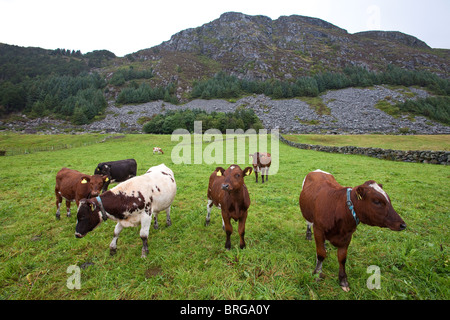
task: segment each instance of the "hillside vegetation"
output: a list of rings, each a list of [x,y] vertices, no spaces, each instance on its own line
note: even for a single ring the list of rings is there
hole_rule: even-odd
[[[435,95],[448,96],[450,89],[448,78],[450,50],[434,50],[417,38],[397,32],[365,32],[350,34],[345,30],[319,19],[294,15],[273,20],[263,16],[252,16],[229,11],[215,20],[198,27],[181,31],[160,45],[129,54],[121,59],[105,49],[84,54],[79,51],[63,49],[49,50],[38,48],[29,48],[0,44],[0,118],[15,112],[21,112],[33,117],[52,116],[69,120],[76,124],[90,123],[98,116],[103,116],[107,103],[134,104],[160,100],[174,104],[187,102],[191,99],[234,98],[249,94],[262,93],[275,99],[295,97],[316,96],[327,90],[353,86],[366,87],[378,84],[388,84],[424,87]],[[439,100],[423,101],[397,108],[424,115],[448,124],[448,98]]]

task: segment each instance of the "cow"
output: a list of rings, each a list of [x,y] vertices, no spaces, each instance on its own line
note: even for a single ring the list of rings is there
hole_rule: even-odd
[[[261,172],[262,182],[263,184],[264,182],[264,173],[266,176],[266,181],[268,181],[268,173],[271,163],[271,155],[272,154],[268,153],[255,152],[254,154],[249,154],[250,157],[252,157],[252,165],[255,173],[256,179],[256,183],[258,183],[258,172]]]
[[[75,170],[67,168],[62,168],[56,175],[55,193],[56,197],[56,205],[57,209],[55,218],[60,219],[60,208],[63,198],[66,200],[67,217],[71,216],[70,208],[71,202],[75,201],[78,207],[81,199],[93,197],[99,195],[105,183],[108,183],[109,179],[107,176],[97,175],[87,175]]]
[[[338,248],[339,274],[339,282],[342,289],[348,293],[349,287],[345,266],[348,246],[359,222],[372,226],[385,227],[397,231],[406,229],[406,224],[393,208],[389,197],[380,184],[372,180],[367,181],[363,184],[355,187],[342,187],[331,174],[320,170],[316,170],[307,174],[304,180],[299,198],[300,211],[307,222],[306,238],[311,241],[311,226],[313,226],[317,257],[314,274],[318,273],[323,279],[322,264],[326,257],[325,240],[329,240],[331,244]]]
[[[164,154],[163,150],[162,149],[158,147],[154,147],[153,150],[153,154],[158,153]]]
[[[160,171],[161,173],[162,174],[167,176],[175,183],[174,175],[172,170],[167,167],[163,164],[160,164],[160,165],[152,167],[147,170],[146,174],[151,175],[158,175]],[[170,205],[166,210],[165,208],[166,214],[166,223],[169,227],[171,225],[170,212]],[[155,214],[154,217],[154,229],[158,229],[158,225],[157,214]],[[175,186],[176,188],[176,183]]]
[[[169,210],[176,194],[176,183],[172,171],[164,165],[160,165],[149,172],[145,174],[131,178],[94,198],[88,199],[83,199],[80,203],[77,214],[77,223],[75,231],[75,237],[81,238],[101,224],[101,222],[109,219],[117,221],[114,231],[114,236],[110,245],[110,255],[115,255],[117,248],[117,243],[119,235],[124,227],[133,227],[141,224],[140,234],[143,244],[141,257],[145,258],[149,252],[148,247],[148,238],[152,217],[157,215],[160,211],[166,210],[168,217],[168,221],[170,221]]]
[[[105,192],[108,188],[109,184],[112,182],[122,182],[132,177],[136,176],[137,170],[137,164],[135,159],[125,159],[127,160],[122,160],[106,162],[102,162],[98,164],[93,174],[99,174],[108,176],[109,180],[103,187],[102,192]]]
[[[245,236],[245,224],[250,204],[250,197],[246,186],[244,182],[244,178],[252,173],[253,168],[247,167],[243,170],[237,165],[232,165],[226,170],[221,167],[217,167],[214,172],[210,175],[207,196],[208,200],[207,207],[206,225],[208,226],[210,221],[210,215],[213,204],[221,209],[222,217],[222,227],[226,233],[226,239],[225,248],[230,251],[231,245],[230,237],[233,231],[231,223],[231,218],[239,221],[238,228],[240,239],[240,247],[242,250],[245,246],[244,234]]]

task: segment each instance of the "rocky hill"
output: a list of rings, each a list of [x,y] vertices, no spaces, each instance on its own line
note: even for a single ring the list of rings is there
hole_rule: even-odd
[[[405,118],[398,119],[387,115],[373,106],[381,100],[396,97],[396,93],[381,85],[375,89],[357,89],[351,88],[329,92],[319,98],[329,109],[330,115],[321,115],[311,109],[309,103],[296,99],[278,101],[261,95],[245,97],[236,103],[198,100],[189,101],[192,87],[196,81],[209,79],[219,72],[241,79],[256,80],[279,80],[287,82],[302,76],[310,76],[327,72],[340,72],[347,66],[360,66],[372,71],[383,71],[391,64],[407,70],[426,70],[448,80],[450,74],[450,50],[432,49],[424,42],[410,35],[392,31],[374,31],[351,34],[345,30],[320,19],[294,15],[281,17],[275,20],[264,16],[252,16],[234,12],[223,13],[218,19],[197,27],[181,31],[159,45],[130,54],[124,57],[116,57],[113,53],[103,50],[85,54],[72,50],[46,50],[38,48],[25,48],[0,44],[0,115],[23,111],[38,120],[30,122],[19,114],[19,120],[0,122],[0,128],[16,130],[58,127],[59,121],[54,122],[43,116],[55,114],[73,120],[75,112],[85,115],[93,96],[104,96],[101,106],[109,106],[107,110],[100,109],[106,116],[105,120],[86,125],[85,130],[103,131],[126,131],[141,130],[136,120],[173,108],[198,107],[207,110],[227,111],[241,105],[245,105],[254,109],[267,128],[279,128],[287,132],[345,132],[352,133],[375,132],[397,132],[401,127],[405,131],[421,133],[449,133],[448,127],[432,123],[423,118],[412,122]],[[116,107],[118,94],[125,89],[136,89],[143,84],[154,87],[171,85],[175,89],[176,99],[183,105],[176,105],[159,101],[133,106]],[[76,78],[80,91],[69,94],[72,88],[70,78]],[[120,72],[134,75],[120,81],[112,81]],[[94,109],[91,119],[100,112]],[[410,92],[405,98],[418,95]],[[146,76],[135,76],[144,72]],[[64,124],[65,129],[71,125]]]
[[[251,16],[234,12],[223,13],[218,19],[198,27],[184,30],[172,36],[170,40],[152,48],[142,50],[125,57],[131,61],[148,63],[153,67],[157,76],[154,81],[161,83],[175,82],[184,90],[188,90],[193,80],[209,78],[221,70],[238,77],[260,80],[272,79],[287,80],[324,71],[339,71],[348,66],[362,66],[371,70],[383,70],[390,63],[407,69],[426,70],[448,77],[450,69],[450,50],[432,49],[424,42],[412,36],[398,32],[376,31],[350,34],[345,30],[320,19],[296,15],[286,16],[273,20],[265,16]]]

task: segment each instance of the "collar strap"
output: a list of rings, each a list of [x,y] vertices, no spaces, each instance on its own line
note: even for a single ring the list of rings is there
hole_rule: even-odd
[[[102,213],[102,217],[103,221],[106,221],[107,219],[107,214],[103,206],[102,201],[99,195],[98,197],[97,195],[96,199],[100,205],[101,213]]]
[[[352,188],[347,188],[347,199],[346,203],[356,223],[357,226],[360,222],[359,219],[356,215],[356,213],[354,209],[354,206],[350,198],[350,195]]]

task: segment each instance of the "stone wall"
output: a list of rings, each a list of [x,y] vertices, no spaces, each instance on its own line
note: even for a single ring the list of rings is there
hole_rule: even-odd
[[[386,160],[424,163],[448,165],[450,162],[450,152],[446,151],[412,151],[396,150],[377,148],[367,148],[351,146],[344,146],[340,147],[334,146],[327,146],[306,144],[293,142],[286,139],[280,134],[279,137],[281,141],[291,146],[301,149],[312,150],[333,153],[360,155],[368,156]]]

